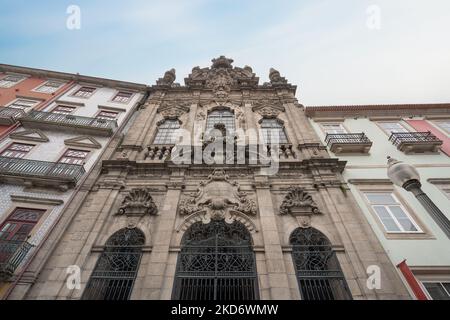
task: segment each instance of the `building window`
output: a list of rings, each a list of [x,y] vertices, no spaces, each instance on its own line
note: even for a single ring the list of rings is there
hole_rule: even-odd
[[[263,141],[266,144],[271,144],[282,143],[280,144],[289,143],[285,132],[284,127],[277,119],[263,119],[261,123],[261,129]]]
[[[326,134],[343,134],[347,133],[347,132],[343,126],[339,123],[328,123],[326,124],[321,124],[321,126]]]
[[[130,298],[140,263],[142,252],[142,247],[145,243],[145,237],[142,231],[136,228],[130,229],[126,228],[119,231],[110,237],[105,246],[104,250],[96,264],[82,297],[83,300],[127,300]]]
[[[217,125],[222,124],[225,126],[226,131],[231,133],[235,131],[235,121],[234,114],[231,112],[227,110],[216,110],[208,114],[208,116],[206,126],[206,131],[217,128]]]
[[[39,101],[34,100],[22,99],[17,99],[17,100],[10,104],[8,107],[17,109],[26,110],[29,108],[35,107],[38,103],[39,105]]]
[[[119,113],[118,112],[106,111],[102,110],[97,114],[96,118],[99,119],[112,120],[116,120],[118,116]]]
[[[89,151],[78,150],[72,149],[68,149],[64,154],[59,161],[60,163],[73,164],[78,165],[82,165],[84,162],[89,153]]]
[[[369,203],[388,233],[415,233],[422,232],[417,224],[403,207],[394,194],[389,192],[383,193],[367,192],[365,195]]]
[[[388,134],[390,135],[397,132],[407,133],[409,132],[401,123],[397,122],[380,122],[379,124],[384,131]]]
[[[24,208],[16,208],[13,212],[3,224],[0,228],[0,240],[15,241],[23,241],[27,239],[31,232],[34,227],[40,219],[45,212],[45,210],[41,210]],[[0,253],[0,257],[4,254]]]
[[[180,128],[180,124],[178,120],[165,120],[158,128],[158,130],[156,136],[154,140],[154,144],[175,144],[176,140],[175,131]]]
[[[439,127],[445,131],[450,134],[450,120],[446,120],[444,121],[437,121],[436,123]]]
[[[299,289],[301,294],[302,300],[351,300],[352,296],[340,266],[339,262],[328,238],[319,231],[313,228],[298,228],[290,235],[290,243],[292,246],[292,256],[296,273]]]
[[[426,290],[429,295],[433,300],[450,300],[450,282],[422,282]]]
[[[18,143],[12,143],[5,150],[4,149],[0,155],[0,156],[12,158],[24,158],[31,150],[34,146],[34,145]]]
[[[7,76],[1,79],[0,80],[0,88],[9,88],[15,85],[26,78],[26,77],[18,75],[7,75]]]
[[[59,105],[52,110],[52,113],[59,114],[65,114],[67,115],[73,113],[76,109],[76,107],[67,106]]]
[[[50,94],[55,92],[64,85],[64,82],[52,80],[49,80],[42,85],[40,86],[36,89],[34,91],[43,93],[47,93]]]
[[[97,88],[91,87],[83,86],[74,93],[73,96],[83,98],[90,98],[96,89]]]
[[[119,91],[113,99],[114,102],[124,103],[128,103],[133,95],[134,94],[130,92],[120,91]]]

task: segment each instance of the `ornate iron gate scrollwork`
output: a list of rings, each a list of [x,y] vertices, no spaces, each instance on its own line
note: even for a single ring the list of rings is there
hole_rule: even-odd
[[[206,225],[200,222],[193,224],[187,231],[182,240],[182,248],[178,258],[177,269],[172,298],[176,300],[255,300],[259,299],[255,256],[252,247],[251,236],[244,225],[238,222],[229,225],[223,221],[214,220]]]
[[[352,296],[349,289],[341,269],[335,253],[332,249],[330,242],[322,233],[313,228],[299,229],[294,230],[290,238],[290,242],[293,248],[292,255],[296,272],[300,292],[303,300],[351,300]]]
[[[142,253],[142,247],[145,243],[145,236],[138,228],[132,229],[123,229],[117,232],[107,241],[104,251],[100,257],[84,292],[82,299],[87,300],[128,300],[131,294],[137,272],[139,266]]]

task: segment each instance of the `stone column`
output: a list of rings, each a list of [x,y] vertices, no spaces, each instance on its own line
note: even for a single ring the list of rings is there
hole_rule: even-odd
[[[168,189],[163,206],[160,211],[159,220],[153,240],[153,247],[148,266],[143,279],[143,285],[140,293],[136,292],[132,297],[147,300],[158,300],[162,298],[162,293],[163,284],[165,279],[166,269],[169,263],[170,252],[169,252],[171,240],[175,226],[178,202],[180,197],[183,183],[183,171],[180,176],[172,176],[170,180],[167,184]]]
[[[271,299],[291,299],[290,291],[287,273],[282,250],[277,224],[275,217],[275,211],[273,205],[269,184],[267,176],[256,176],[255,178],[256,192],[259,208],[261,226],[264,243],[266,270],[269,284],[270,296]]]

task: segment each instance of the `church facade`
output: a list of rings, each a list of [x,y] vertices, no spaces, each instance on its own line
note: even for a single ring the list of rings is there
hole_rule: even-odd
[[[342,175],[346,164],[328,152],[305,115],[305,108],[295,99],[296,87],[271,68],[268,83],[261,84],[249,66],[235,67],[232,60],[220,56],[207,68],[194,67],[182,86],[176,82],[175,70],[170,70],[151,87],[148,99],[132,118],[120,136],[116,137],[80,188],[36,257],[29,264],[9,295],[8,299],[125,299],[230,300],[287,299],[299,300],[410,299],[409,294],[399,275],[361,211]]]

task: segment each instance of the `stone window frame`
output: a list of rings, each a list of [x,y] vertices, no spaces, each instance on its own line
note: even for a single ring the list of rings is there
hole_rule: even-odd
[[[26,141],[27,140],[16,139],[10,138],[8,142],[1,148],[0,149],[0,156],[14,144],[23,144],[32,146],[32,148],[21,158],[14,158],[17,159],[29,159],[28,157],[35,151],[40,144],[41,143]],[[4,157],[6,156],[1,156]]]
[[[414,275],[418,281],[424,293],[427,295],[428,299],[433,300],[433,299],[428,292],[423,283],[430,282],[435,283],[439,282],[450,283],[450,266],[440,266],[438,267],[411,267],[412,271]]]
[[[26,112],[33,109],[37,106],[44,100],[36,98],[19,97],[15,97],[17,98],[7,104],[6,107],[22,110],[25,112]],[[25,108],[24,109],[12,106],[12,105],[21,100],[30,101],[35,102],[35,104],[31,106],[29,106]]]
[[[440,125],[442,122],[446,122],[450,123],[450,119],[438,119],[440,120],[435,120],[429,121],[434,125],[443,132],[448,135],[450,135],[450,129],[448,130]]]
[[[63,203],[58,203],[58,200],[48,199],[43,199],[24,196],[21,196],[16,199],[15,200],[15,196],[11,195],[11,203],[8,209],[6,209],[0,217],[0,225],[2,225],[11,215],[16,209],[20,208],[36,210],[45,210],[41,217],[31,231],[28,238],[32,241],[34,236],[38,233],[40,229],[45,223],[48,218],[53,211],[55,207]]]
[[[208,122],[210,118],[210,114],[216,112],[225,112],[223,111],[229,112],[232,116],[233,117],[229,117],[233,119],[233,131],[234,133],[237,129],[236,113],[234,109],[226,106],[220,105],[222,106],[217,106],[207,110],[207,112],[204,124],[204,131],[206,134],[207,130],[211,130],[213,128],[208,129]],[[226,128],[227,130],[230,128]]]
[[[411,127],[408,126],[403,119],[394,119],[389,118],[385,119],[378,119],[375,121],[373,121],[378,128],[389,138],[391,137],[392,133],[388,133],[382,126],[381,123],[397,123],[401,125],[406,131],[407,132],[414,132]]]
[[[114,103],[126,105],[130,103],[137,93],[131,90],[122,89],[118,88],[120,89],[116,89],[114,93],[111,97],[109,101],[109,102]],[[115,101],[115,99],[121,92],[125,92],[131,94],[127,101],[125,102],[119,101]]]
[[[81,83],[76,87],[75,87],[69,95],[69,96],[74,98],[86,100],[92,98],[95,93],[101,88],[97,86],[90,84],[81,84]],[[94,91],[87,97],[81,96],[77,96],[76,93],[80,91],[83,87],[95,88],[94,89]]]
[[[11,73],[7,72],[9,73],[5,73],[3,77],[0,78],[0,82],[9,76],[13,76],[20,77],[22,78],[18,81],[14,83],[9,86],[0,86],[0,88],[4,89],[8,89],[12,88],[25,80],[30,78],[30,76],[28,75],[16,73]]]
[[[154,145],[173,145],[175,144],[167,143],[161,144],[155,143],[157,138],[160,126],[164,124],[167,121],[177,121],[180,127],[174,130],[181,129],[183,124],[183,123],[178,117],[176,118],[165,118],[161,120],[156,123],[156,129],[151,140],[152,141],[151,144]]]
[[[261,143],[263,144],[267,144],[267,143],[264,139],[262,129],[262,124],[264,120],[274,120],[278,122],[281,126],[281,128],[283,131],[284,135],[286,138],[286,142],[281,143],[281,142],[278,144],[282,145],[291,144],[291,140],[289,137],[287,128],[284,121],[278,117],[268,117],[262,116],[258,122],[258,128],[259,132],[258,139],[261,138]]]
[[[355,186],[359,195],[379,229],[387,240],[412,240],[435,239],[435,237],[419,216],[391,183],[384,180],[369,179],[367,180],[362,179],[358,180],[348,181]],[[376,193],[379,192],[392,193],[396,197],[400,204],[405,210],[408,216],[413,219],[416,225],[420,228],[421,232],[415,232],[411,233],[405,232],[388,232],[385,228],[377,214],[372,207],[365,195],[365,194],[370,192]]]
[[[83,147],[65,146],[59,154],[55,157],[55,161],[56,163],[60,163],[60,161],[64,156],[68,150],[74,150],[86,152],[88,153],[84,159],[83,163],[80,165],[84,166],[93,155],[95,149],[96,148],[92,147],[93,148]]]
[[[427,180],[429,183],[433,185],[437,188],[450,200],[450,178],[431,178]]]
[[[59,90],[65,85],[67,84],[67,82],[63,80],[57,79],[47,79],[46,81],[40,84],[31,90],[32,91],[37,93],[46,94],[54,94]],[[41,88],[46,86],[49,82],[58,82],[61,84],[55,90],[50,92],[46,91],[39,91]]]

